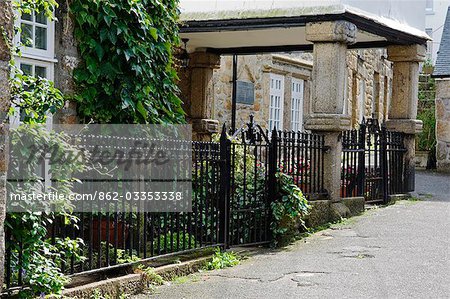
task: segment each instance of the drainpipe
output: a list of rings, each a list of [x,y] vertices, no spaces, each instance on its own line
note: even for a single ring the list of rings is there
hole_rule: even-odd
[[[233,54],[232,73],[232,100],[231,127],[232,133],[234,134],[236,130],[236,108],[237,88],[237,64],[238,56],[235,54]]]

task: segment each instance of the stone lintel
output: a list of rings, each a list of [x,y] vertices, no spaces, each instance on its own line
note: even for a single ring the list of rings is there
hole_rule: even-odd
[[[313,114],[305,121],[305,128],[308,130],[317,131],[321,131],[336,132],[348,130],[351,128],[351,118],[349,115],[335,114]]]
[[[421,62],[426,60],[426,50],[425,46],[417,44],[412,45],[392,45],[387,47],[388,59],[393,62]]]
[[[390,119],[386,121],[386,126],[388,130],[399,132],[412,135],[420,133],[422,130],[423,125],[421,120],[411,119]]]
[[[218,120],[208,119],[191,119],[192,127],[193,131],[200,134],[211,134],[218,133],[219,131],[219,122]]]
[[[357,28],[354,24],[347,21],[340,20],[338,21],[326,22],[322,22],[306,23],[306,40],[313,42],[339,42],[348,44],[352,44],[356,42],[356,38]]]
[[[216,69],[220,68],[220,55],[204,52],[195,52],[190,54],[190,59],[189,66],[192,68],[207,68]]]

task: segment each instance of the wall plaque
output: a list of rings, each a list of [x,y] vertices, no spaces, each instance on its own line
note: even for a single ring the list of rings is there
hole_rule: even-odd
[[[250,82],[238,81],[237,82],[237,92],[236,101],[237,103],[250,105],[254,104],[254,84]]]

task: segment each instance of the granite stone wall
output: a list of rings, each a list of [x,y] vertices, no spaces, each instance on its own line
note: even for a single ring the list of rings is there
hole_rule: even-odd
[[[270,73],[281,74],[285,76],[285,100],[284,105],[283,128],[290,128],[291,124],[291,93],[290,89],[292,78],[305,79],[304,98],[304,119],[310,112],[310,87],[312,64],[312,53],[300,53],[288,54],[273,54],[238,56],[238,80],[252,82],[255,90],[255,101],[253,105],[237,104],[237,114],[236,118],[237,128],[243,125],[248,121],[250,113],[255,116],[255,121],[263,127],[267,127],[269,116],[269,81]],[[373,113],[381,121],[387,118],[392,86],[391,87],[392,75],[391,63],[385,59],[386,54],[384,49],[376,50],[349,50],[347,56],[347,101],[345,107],[347,114],[352,116],[352,125],[357,126],[360,121],[361,109],[363,109],[362,115],[366,118],[371,117]],[[225,123],[229,125],[231,121],[232,75],[232,56],[222,56],[220,68],[214,72],[214,117],[221,124]],[[365,92],[362,106],[359,101],[361,92]],[[361,87],[360,81],[364,81],[365,87],[363,91]]]
[[[305,80],[304,94],[304,103],[303,110],[309,110],[309,81],[311,77],[311,73],[312,65],[310,55],[306,54],[300,55],[282,55],[270,54],[266,55],[256,55],[238,56],[238,62],[237,79],[240,81],[250,82],[254,84],[254,104],[245,104],[237,103],[236,123],[237,129],[247,123],[250,115],[254,115],[255,122],[267,129],[269,116],[269,93],[270,73],[283,75],[285,80],[284,85],[285,86],[283,114],[283,128],[290,128],[291,122],[291,90],[292,78],[296,78]],[[222,56],[220,69],[216,70],[214,74],[214,118],[218,120],[220,124],[226,123],[228,127],[231,121],[232,91],[232,56]]]
[[[71,0],[63,1],[58,0],[59,7],[56,10],[56,15],[57,21],[55,24],[55,57],[58,61],[55,63],[54,76],[55,86],[60,89],[68,100],[62,110],[57,113],[53,119],[54,123],[72,124],[78,122],[76,114],[76,103],[70,100],[74,94],[76,89],[73,79],[73,70],[77,67],[80,62],[80,57],[77,48],[77,44],[74,35],[74,22],[73,17],[69,12],[69,7],[72,1]]]
[[[444,79],[436,79],[436,97],[435,101],[436,111],[436,134],[437,144],[436,148],[437,168],[441,171],[450,172],[450,78]]]

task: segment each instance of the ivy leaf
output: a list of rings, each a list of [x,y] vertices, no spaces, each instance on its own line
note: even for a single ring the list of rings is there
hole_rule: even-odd
[[[158,33],[156,28],[152,27],[150,27],[149,30],[150,35],[152,36],[154,40],[157,40],[158,38]]]
[[[111,43],[115,45],[117,41],[117,34],[116,34],[112,31],[110,31],[109,34],[109,38],[111,42]]]
[[[112,16],[108,15],[104,15],[104,16],[103,18],[107,25],[110,26],[112,21]]]
[[[99,61],[101,61],[104,55],[104,51],[102,46],[98,43],[97,43],[95,47],[95,50],[99,59]]]
[[[75,81],[81,82],[87,80],[89,76],[89,74],[83,69],[75,69],[73,73],[73,78],[74,76]]]
[[[106,39],[109,34],[109,32],[105,27],[101,29],[100,32],[100,40],[103,41]]]
[[[139,101],[136,106],[136,108],[139,112],[144,118],[145,119],[149,118],[148,117],[148,113],[144,106],[143,105],[141,101]]]
[[[131,50],[129,49],[125,49],[127,50],[124,50],[125,57],[127,61],[129,61],[133,54]]]

